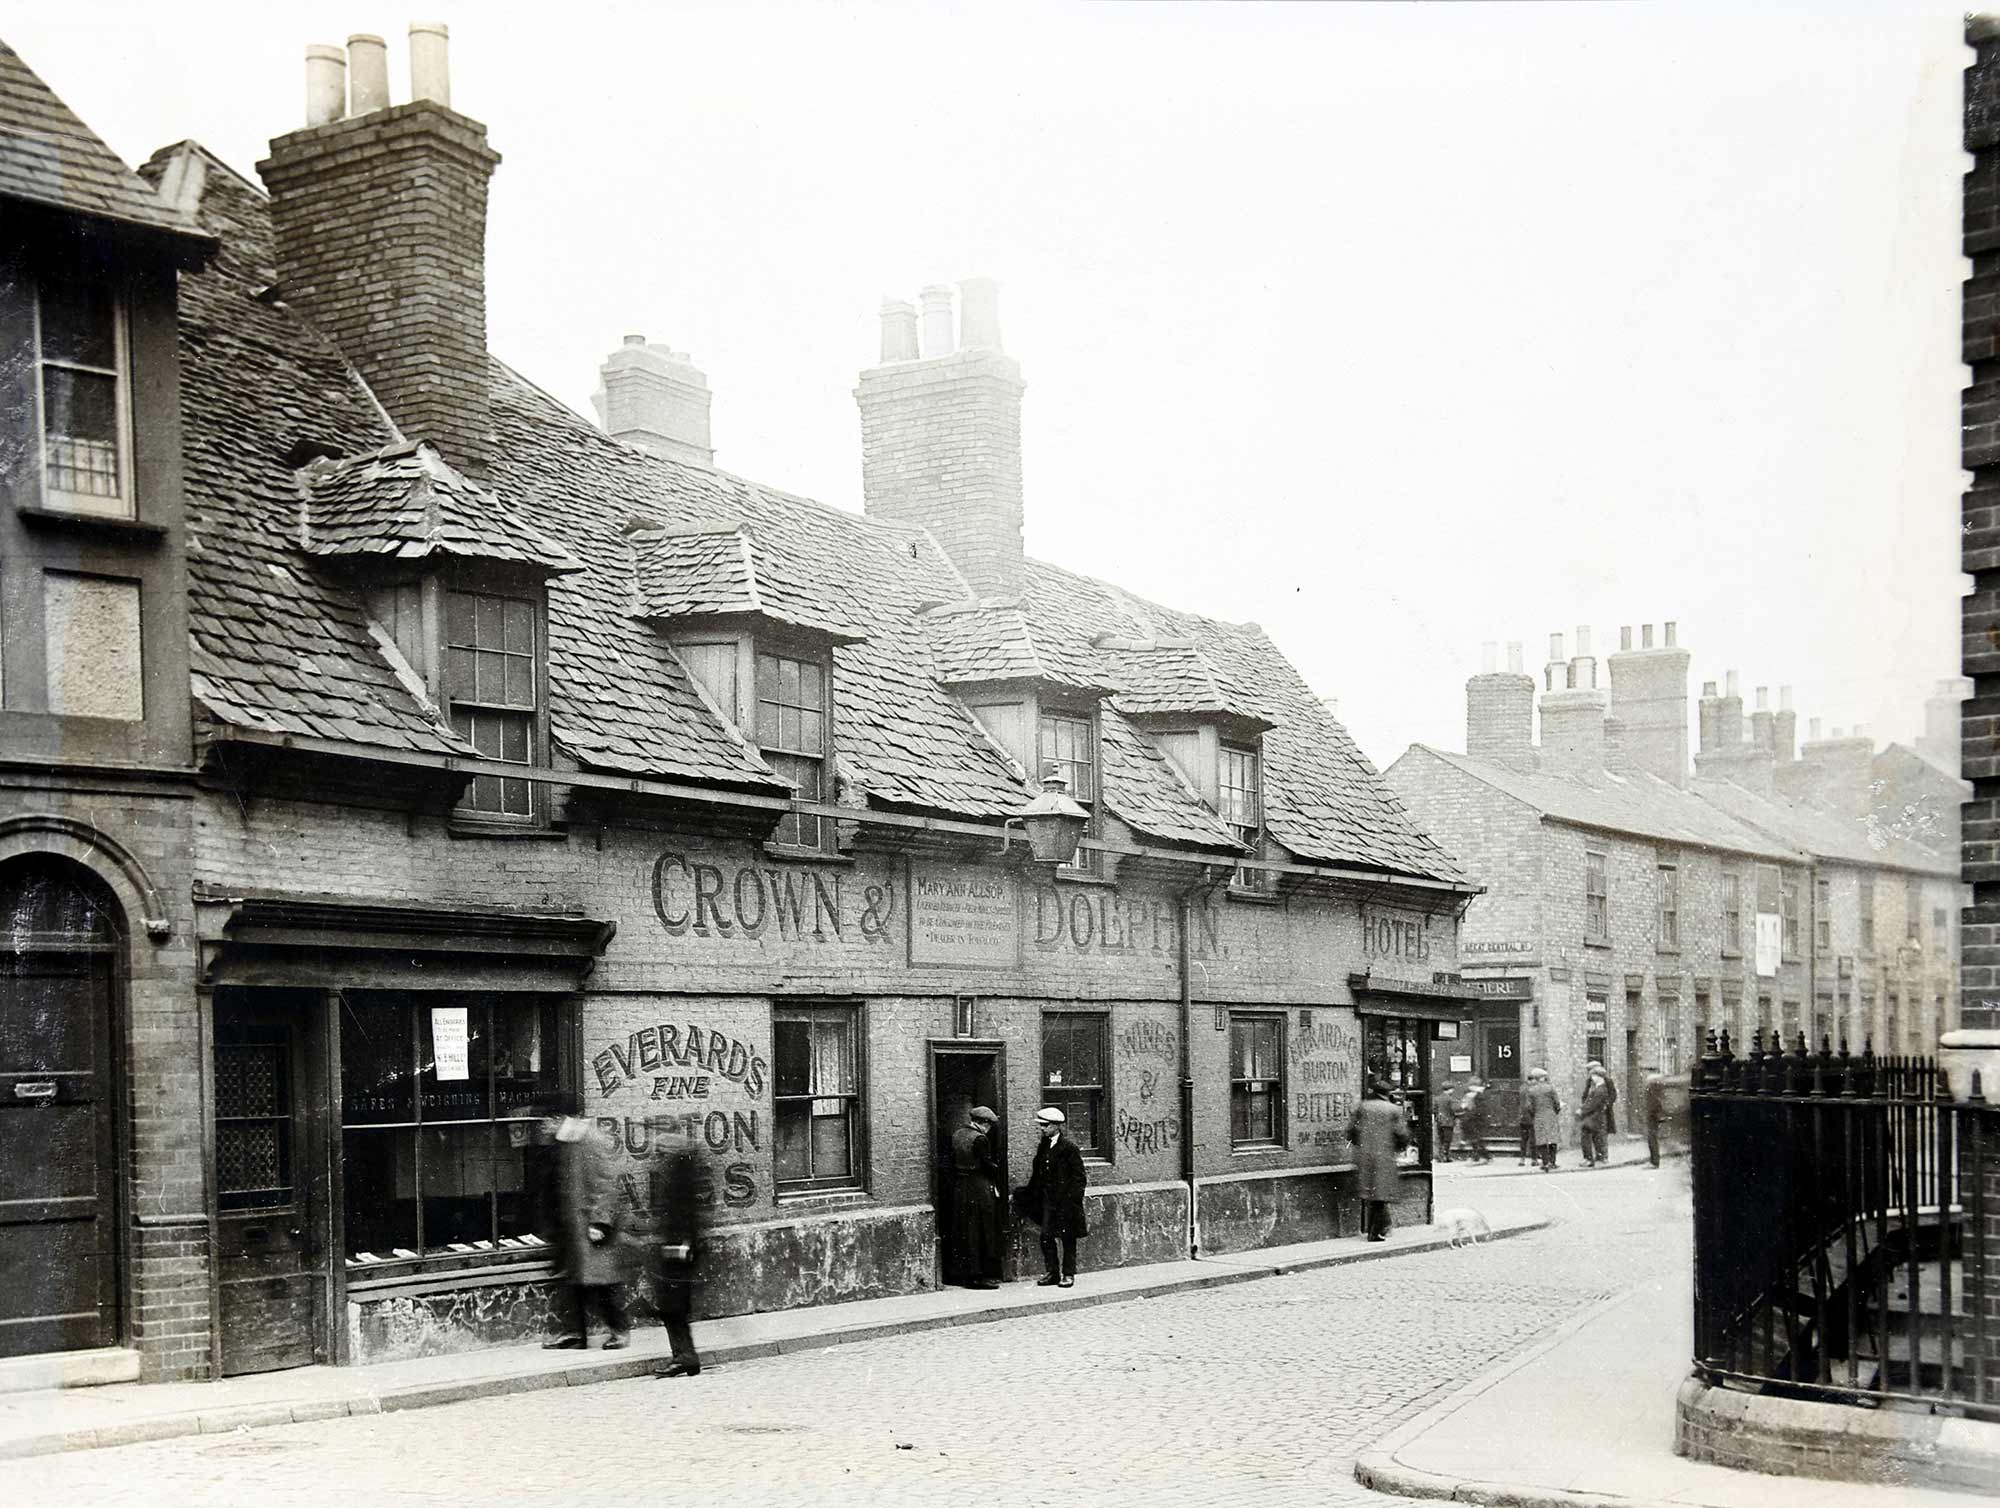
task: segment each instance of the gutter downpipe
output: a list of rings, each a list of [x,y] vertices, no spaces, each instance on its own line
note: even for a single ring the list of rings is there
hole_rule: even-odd
[[[1214,867],[1204,865],[1201,881],[1182,890],[1178,898],[1177,941],[1176,951],[1180,1010],[1179,1077],[1181,1129],[1181,1172],[1188,1196],[1186,1235],[1189,1261],[1200,1260],[1200,1239],[1194,1137],[1194,1091],[1191,1048],[1193,1030],[1191,970],[1191,941],[1194,897],[1212,890],[1216,883]]]

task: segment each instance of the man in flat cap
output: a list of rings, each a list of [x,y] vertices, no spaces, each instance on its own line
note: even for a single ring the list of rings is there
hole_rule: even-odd
[[[950,1279],[973,1289],[996,1289],[1001,1268],[1001,1204],[1004,1179],[996,1131],[998,1117],[989,1107],[975,1106],[968,1111],[966,1123],[951,1136],[952,1190]]]
[[[1040,1243],[1047,1271],[1037,1286],[1072,1287],[1076,1269],[1076,1242],[1088,1234],[1084,1209],[1084,1196],[1087,1180],[1080,1150],[1067,1134],[1065,1112],[1052,1106],[1038,1110],[1036,1121],[1041,1138],[1033,1160],[1030,1183],[1016,1193],[1017,1206],[1040,1226]]]

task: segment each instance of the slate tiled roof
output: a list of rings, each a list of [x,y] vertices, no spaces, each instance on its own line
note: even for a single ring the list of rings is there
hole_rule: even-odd
[[[1798,805],[1774,796],[1767,797],[1724,780],[1700,780],[1693,786],[1697,794],[1737,820],[1819,859],[1865,866],[1885,867],[1956,878],[1958,868],[1955,857],[1949,858],[1861,820]]]
[[[534,528],[489,491],[453,469],[429,443],[404,441],[358,456],[314,462],[300,474],[300,541],[307,555],[325,559],[374,557],[404,561],[443,557],[533,565],[554,573],[584,569],[561,543]]]
[[[661,632],[660,619],[753,610],[833,634],[835,740],[843,799],[985,820],[1013,813],[1030,792],[1020,772],[939,677],[1021,670],[1058,685],[1104,690],[1124,685],[1100,639],[1168,641],[1155,681],[1193,684],[1209,703],[1274,723],[1264,742],[1266,828],[1298,859],[1436,879],[1463,880],[1454,862],[1417,829],[1365,758],[1262,632],[1136,602],[1103,583],[1030,561],[1020,607],[935,610],[964,597],[964,584],[928,535],[622,445],[496,361],[490,366],[494,439],[482,485],[533,536],[556,541],[579,568],[549,580],[550,720],[557,745],[585,767],[740,788],[787,788],[701,692]],[[298,315],[266,300],[274,279],[267,207],[255,189],[217,164],[203,179],[202,221],[224,240],[215,268],[185,280],[182,302],[196,695],[209,716],[247,726],[310,732],[359,744],[464,751],[355,601],[302,548],[298,449],[358,458],[342,471],[359,493],[311,523],[311,540],[338,549],[341,523],[380,522],[381,497],[358,479],[372,466],[403,476],[426,456],[393,431],[354,375]],[[1113,701],[1102,705],[1102,801],[1143,839],[1238,853],[1233,836]]]
[[[1510,796],[1554,820],[1676,844],[1686,844],[1789,863],[1801,863],[1806,855],[1787,843],[1763,833],[1690,790],[1679,788],[1647,773],[1617,774],[1605,772],[1590,779],[1516,770],[1502,764],[1419,744],[1412,746]]]
[[[1095,693],[1118,688],[1107,674],[1102,657],[1092,654],[1087,646],[1039,630],[1020,605],[1009,602],[985,602],[946,605],[922,613],[928,634],[933,674],[944,685],[969,685],[1009,681],[1030,681]]]
[[[163,200],[63,103],[9,46],[0,41],[0,198],[24,201],[143,229],[201,238],[199,227]]]
[[[747,524],[739,522],[702,523],[678,528],[631,529],[627,534],[634,554],[636,612],[643,617],[673,622],[749,615],[822,633],[837,640],[856,640],[867,637],[855,620],[824,592],[813,589],[811,564],[790,559],[774,541],[760,540]]]

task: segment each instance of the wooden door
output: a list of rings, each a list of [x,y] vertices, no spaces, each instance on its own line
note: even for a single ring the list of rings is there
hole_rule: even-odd
[[[1484,1100],[1487,1139],[1506,1145],[1516,1140],[1522,1097],[1522,1070],[1520,1054],[1520,1028],[1517,1020],[1482,1022],[1480,1041],[1482,1061],[1480,1066],[1487,1088]]]
[[[215,1144],[222,1373],[232,1375],[311,1364],[323,1355],[321,1312],[325,1273],[324,1212],[316,1207],[302,1093],[307,1083],[308,1039],[314,1018],[300,1011],[218,996],[215,1023]]]
[[[108,947],[90,951],[13,951],[0,954],[0,1357],[114,1345],[119,1340],[114,1067],[112,1031],[115,953]]]

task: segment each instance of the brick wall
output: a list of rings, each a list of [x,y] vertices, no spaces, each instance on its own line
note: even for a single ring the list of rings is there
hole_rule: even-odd
[[[484,126],[431,101],[416,102],[280,137],[258,169],[271,193],[281,292],[333,339],[407,437],[432,441],[452,463],[475,473],[481,470],[491,428],[484,286],[484,246],[488,181],[500,158],[488,147]]]
[[[1021,380],[1017,364],[996,349],[969,349],[932,359],[895,363],[862,372],[856,394],[862,421],[864,501],[869,516],[928,528],[978,595],[1010,596],[1019,591],[1022,554]]]

